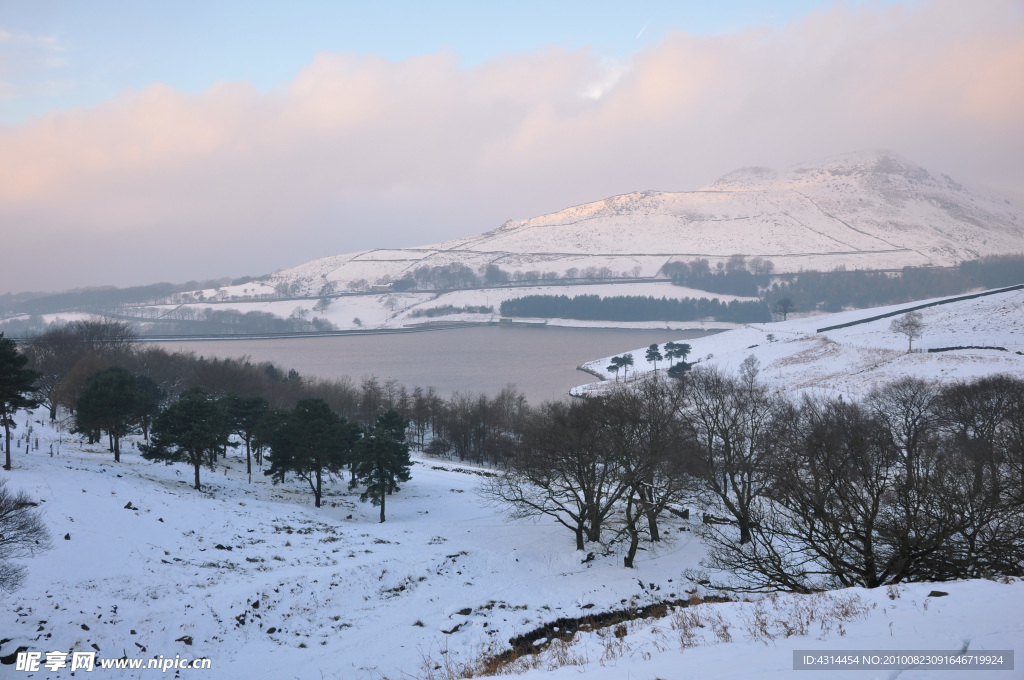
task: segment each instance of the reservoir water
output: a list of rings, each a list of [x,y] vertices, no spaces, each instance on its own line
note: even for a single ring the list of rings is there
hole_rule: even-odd
[[[375,375],[381,379],[394,378],[409,388],[433,386],[443,397],[455,392],[495,394],[509,383],[515,384],[531,403],[563,397],[573,386],[596,380],[590,375],[575,368],[585,362],[657,343],[703,337],[708,332],[692,331],[534,327],[483,326],[477,327],[407,333],[271,339],[196,340],[160,342],[169,351],[191,351],[201,356],[225,358],[249,357],[252,362],[271,361],[285,370],[294,369],[302,375],[329,378],[350,377],[356,381],[366,375]]]

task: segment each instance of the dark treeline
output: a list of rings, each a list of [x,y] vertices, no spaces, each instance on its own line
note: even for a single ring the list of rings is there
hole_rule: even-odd
[[[699,258],[686,263],[682,262],[670,262],[662,267],[662,273],[670,277],[675,285],[684,286],[714,293],[753,297],[758,295],[759,287],[766,286],[774,269],[774,263],[761,257],[755,257],[748,260],[742,255],[733,255],[725,262],[718,262],[713,270],[707,259]]]
[[[731,301],[725,304],[717,299],[699,298],[670,299],[641,296],[619,296],[602,298],[596,295],[564,296],[533,295],[502,302],[500,309],[502,316],[557,318],[588,320],[632,321],[691,321],[711,318],[721,322],[750,323],[771,321],[771,313],[767,305],[760,301]]]
[[[221,309],[182,307],[169,312],[163,309],[139,307],[131,310],[133,317],[123,317],[141,337],[200,335],[220,336],[295,333],[320,333],[334,331],[338,328],[326,319],[314,316],[308,319],[306,314],[295,314],[285,317],[258,311],[243,312],[232,309]],[[51,331],[58,331],[66,325],[65,321],[59,319],[47,324],[42,317],[34,315],[27,318],[10,320],[0,324],[0,329],[11,337],[28,338],[45,334]]]
[[[323,332],[336,330],[336,326],[322,317],[307,318],[297,315],[286,317],[280,317],[270,313],[257,311],[243,312],[231,309],[219,310],[207,308],[182,308],[163,315],[157,320],[142,320],[138,322],[142,330],[148,334],[185,335],[203,334],[218,335],[271,333]]]
[[[870,587],[901,582],[1024,575],[1024,380],[1000,375],[944,385],[908,377],[876,388],[860,402],[836,397],[808,397],[794,402],[759,383],[756,361],[750,358],[736,376],[699,366],[679,381],[650,377],[582,401],[546,404],[521,416],[520,444],[505,463],[509,472],[490,481],[487,494],[519,516],[548,515],[575,533],[577,549],[619,538],[628,542],[625,564],[630,567],[641,541],[659,541],[665,516],[684,504],[704,512],[701,534],[710,551],[705,567],[732,575],[718,584],[749,590],[787,589],[801,592],[858,585]]]
[[[849,307],[860,308],[888,305],[929,298],[955,295],[979,288],[998,288],[1024,283],[1024,255],[989,256],[964,262],[955,268],[929,268],[905,267],[899,272],[850,271],[839,269],[829,272],[802,272],[783,282],[777,282],[764,292],[764,299],[773,308],[783,299],[791,300],[794,311],[818,311],[835,312]]]
[[[226,278],[204,281],[189,281],[181,284],[161,283],[123,288],[103,287],[75,290],[58,293],[43,293],[0,296],[0,314],[42,314],[81,310],[91,311],[112,309],[126,304],[156,303],[176,293],[209,288],[218,288],[225,285],[237,285],[251,281],[251,276],[233,280]]]
[[[490,314],[494,312],[493,307],[484,305],[476,306],[469,305],[461,307],[456,307],[450,304],[430,308],[414,310],[410,316],[416,318],[423,317],[432,318],[445,315],[462,313],[477,314]]]
[[[591,282],[619,277],[639,276],[639,268],[635,268],[632,272],[616,272],[606,266],[602,267],[570,268],[564,272],[532,270],[506,270],[495,264],[488,264],[475,271],[459,262],[447,265],[435,266],[422,265],[391,284],[393,290],[403,291],[416,289],[425,290],[449,290],[506,285],[512,283],[550,282],[562,279],[575,282],[582,281]]]

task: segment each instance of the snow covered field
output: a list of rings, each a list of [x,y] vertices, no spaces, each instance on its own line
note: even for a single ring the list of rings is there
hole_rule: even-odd
[[[444,677],[444,670],[474,663],[484,652],[506,650],[508,640],[552,621],[689,596],[696,587],[681,575],[697,564],[704,553],[688,522],[671,518],[663,546],[642,553],[636,570],[623,569],[620,554],[598,555],[588,564],[573,548],[572,534],[549,522],[510,521],[476,494],[481,471],[451,463],[418,458],[411,481],[388,502],[388,522],[376,523],[376,509],[358,502],[342,481],[332,486],[322,509],[315,509],[308,489],[292,482],[275,486],[259,475],[246,484],[243,463],[234,453],[214,472],[203,470],[205,492],[190,489],[190,468],[143,461],[128,445],[119,465],[103,447],[73,443],[46,425],[41,411],[31,417],[38,450],[14,452],[14,470],[3,477],[38,500],[54,538],[54,549],[30,560],[27,586],[6,598],[0,617],[4,656],[21,644],[34,651],[97,651],[100,658],[204,657],[211,659],[212,671],[186,670],[179,677],[258,678],[369,678]],[[1024,639],[1024,583],[965,582],[907,585],[889,589],[841,591],[820,599],[790,596],[750,603],[702,604],[656,619],[576,635],[572,644],[552,643],[542,655],[525,658],[520,667],[537,666],[524,677],[665,678],[810,678],[792,667],[793,649],[1009,649]],[[158,670],[97,670],[96,677],[154,677]],[[67,677],[67,672],[15,673],[10,666],[0,666],[2,677]],[[890,673],[830,672],[829,678],[896,677]],[[946,676],[907,670],[901,679]],[[1019,669],[992,677],[1024,677]],[[547,670],[567,661],[575,664],[548,674]],[[928,596],[935,589],[950,593],[945,597]]]
[[[586,285],[559,285],[459,290],[443,293],[405,292],[340,296],[332,299],[326,310],[316,310],[317,299],[234,302],[216,304],[192,303],[180,307],[198,309],[233,309],[244,313],[253,311],[269,313],[285,318],[293,315],[325,318],[341,330],[368,329],[390,329],[429,322],[496,322],[501,318],[500,306],[503,301],[534,295],[563,295],[568,296],[597,295],[602,297],[625,296],[648,296],[672,299],[697,298],[717,298],[723,302],[757,299],[738,296],[711,293],[675,285],[665,279],[645,282],[602,283]],[[694,322],[639,322],[585,321],[552,319],[550,325],[628,328],[664,328],[668,325],[674,328],[729,328],[730,324]],[[433,317],[413,315],[418,312],[448,305],[456,308],[475,307],[493,307],[493,313],[456,313]],[[178,304],[159,307],[165,312],[178,308]]]
[[[760,361],[761,379],[782,390],[828,390],[858,398],[876,385],[907,375],[952,380],[1004,372],[1024,376],[1024,289],[921,309],[924,325],[923,336],[914,342],[914,353],[907,353],[907,338],[889,330],[892,317],[820,333],[816,330],[932,302],[927,300],[900,305],[813,316],[767,324],[752,324],[710,337],[687,341],[693,347],[689,359],[735,371],[750,354]],[[615,375],[607,370],[611,356],[586,363],[583,368],[611,380]],[[656,368],[644,358],[646,348],[633,348],[634,368],[639,374]],[[926,349],[958,346],[1002,347],[1006,350],[970,349],[931,353]],[[580,392],[601,388],[601,383],[576,388]],[[669,365],[663,360],[658,368]]]

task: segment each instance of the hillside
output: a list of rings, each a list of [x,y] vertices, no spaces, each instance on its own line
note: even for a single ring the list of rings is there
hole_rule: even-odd
[[[911,308],[937,300],[808,317],[767,324],[752,324],[705,338],[689,340],[692,350],[689,360],[733,371],[751,354],[760,361],[761,378],[779,389],[825,391],[861,397],[875,385],[907,375],[939,378],[944,380],[963,379],[1000,372],[1024,375],[1024,291],[1016,290],[920,309],[925,326],[922,337],[914,342],[914,353],[907,353],[907,338],[890,330],[891,317],[819,333],[820,329]],[[583,364],[585,369],[611,380],[615,376],[607,370],[611,356]],[[624,350],[633,354],[637,373],[653,371],[655,367],[644,359],[645,347]],[[929,353],[928,349],[971,346],[990,347],[1003,349],[963,349]],[[576,388],[579,393],[602,389],[600,383]]]
[[[662,599],[686,599],[698,587],[681,575],[705,554],[688,521],[667,518],[663,544],[642,552],[636,570],[621,567],[621,553],[597,554],[590,562],[573,549],[572,535],[552,521],[511,521],[475,493],[483,478],[473,469],[427,459],[416,460],[411,481],[388,502],[388,522],[379,525],[375,508],[358,502],[343,480],[330,485],[323,508],[315,509],[308,489],[293,481],[275,486],[259,474],[247,485],[242,461],[234,453],[212,473],[204,469],[204,493],[192,490],[188,467],[145,462],[126,445],[119,465],[104,448],[82,445],[46,425],[40,412],[32,420],[41,447],[14,453],[14,470],[0,477],[38,502],[54,538],[54,550],[25,561],[31,572],[24,588],[6,597],[0,612],[0,657],[22,646],[34,651],[97,651],[97,659],[209,658],[211,678],[455,678],[449,672],[554,620],[644,606]],[[752,602],[701,605],[669,616],[577,635],[571,648],[553,645],[537,658],[527,657],[531,677],[672,677],[685,665],[695,677],[803,678],[805,673],[791,669],[793,649],[926,649],[951,651],[1011,649],[1020,639],[1024,584],[968,581],[938,585],[921,583],[869,590],[854,588],[822,596],[785,596]],[[95,677],[147,678],[154,670],[97,670]],[[69,671],[16,674],[26,678],[70,678]],[[861,678],[857,671],[838,671],[828,677]],[[546,635],[535,635],[536,648],[545,648]],[[930,594],[936,587],[949,594],[941,599]],[[900,675],[909,679],[927,676],[920,671]],[[570,665],[548,674],[545,670],[566,662]]]

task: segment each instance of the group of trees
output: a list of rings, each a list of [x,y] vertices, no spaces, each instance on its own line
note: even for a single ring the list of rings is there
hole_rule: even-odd
[[[693,321],[712,318],[721,322],[744,323],[757,323],[771,321],[771,312],[763,301],[733,301],[725,303],[717,299],[699,298],[670,299],[645,296],[620,296],[602,297],[595,295],[582,295],[571,297],[563,295],[531,295],[502,302],[500,308],[502,316],[519,317],[563,318],[587,320],[640,321]]]
[[[635,266],[632,271],[618,273],[606,266],[601,267],[591,266],[583,269],[569,268],[563,274],[553,271],[530,270],[526,271],[517,270],[511,271],[503,269],[497,264],[493,263],[482,266],[478,272],[461,263],[454,263],[449,265],[435,266],[425,265],[418,267],[392,283],[393,290],[402,291],[418,289],[423,290],[448,290],[506,285],[513,282],[519,283],[550,282],[558,280],[579,281],[595,281],[620,277],[640,276],[640,268]]]
[[[469,314],[493,314],[494,310],[492,306],[481,305],[477,306],[469,305],[457,307],[449,304],[423,309],[416,309],[409,315],[414,318],[423,317],[431,318],[439,316],[464,313]]]
[[[755,257],[748,260],[742,255],[733,255],[724,262],[718,262],[713,270],[707,258],[697,258],[687,263],[681,262],[670,262],[662,267],[662,272],[671,278],[674,284],[715,293],[753,297],[758,295],[759,286],[766,286],[774,269],[774,263],[761,257]]]
[[[627,542],[625,565],[631,566],[641,540],[660,541],[660,519],[684,506],[703,509],[702,534],[710,550],[707,566],[733,574],[729,586],[757,590],[781,588],[800,591],[855,585],[871,587],[904,581],[1024,574],[1024,397],[1024,379],[996,376],[945,385],[909,377],[876,388],[861,401],[819,396],[793,401],[761,384],[756,360],[749,358],[736,376],[697,366],[680,381],[651,376],[585,400],[545,404],[522,417],[521,444],[506,462],[507,473],[491,480],[486,493],[517,516],[548,515],[573,532],[580,551],[587,543],[619,538]]]
[[[324,400],[315,398],[300,400],[293,409],[271,409],[263,398],[233,394],[215,395],[200,386],[186,390],[174,401],[159,411],[153,423],[152,441],[140,447],[143,457],[152,460],[190,463],[194,470],[194,489],[201,490],[200,471],[203,465],[214,466],[218,455],[225,453],[234,434],[246,445],[247,467],[251,482],[252,448],[269,459],[270,467],[263,472],[276,483],[284,481],[290,472],[309,484],[316,508],[321,506],[324,480],[338,474],[347,466],[352,472],[350,486],[366,484],[360,499],[380,506],[380,521],[385,522],[385,497],[399,489],[398,482],[408,481],[411,463],[405,433],[409,421],[392,408],[378,415],[375,424],[365,428],[336,414]]]
[[[847,270],[842,266],[830,272],[807,271],[785,276],[786,280],[776,281],[763,289],[762,295],[766,302],[780,313],[797,310],[807,312],[815,311],[836,312],[848,307],[861,308],[880,306],[930,298],[955,295],[979,288],[999,288],[1024,283],[1024,255],[991,256],[963,262],[956,268],[905,267],[897,272]],[[786,311],[779,308],[783,300],[788,301]]]
[[[745,296],[760,296],[770,309],[785,317],[792,311],[810,312],[815,311],[836,312],[848,307],[861,308],[900,303],[934,297],[954,295],[978,288],[996,288],[1024,283],[1024,254],[985,257],[963,262],[955,268],[905,267],[898,272],[855,270],[849,271],[841,266],[830,272],[804,271],[794,274],[774,275],[774,263],[758,256],[747,260],[743,255],[734,255],[712,267],[707,259],[699,258],[686,262],[671,262],[663,266],[662,273],[670,277],[675,284],[715,293]]]
[[[122,436],[140,430],[150,442],[139,447],[145,458],[187,462],[195,468],[195,488],[200,490],[200,467],[213,466],[231,445],[245,446],[248,472],[251,481],[253,455],[261,465],[264,453],[269,458],[274,479],[282,479],[287,471],[311,481],[317,506],[320,502],[323,478],[336,472],[339,464],[353,469],[352,485],[367,484],[364,497],[383,507],[379,489],[391,494],[408,476],[408,447],[404,436],[412,401],[403,386],[369,377],[358,388],[349,381],[306,380],[293,371],[286,373],[269,363],[253,364],[246,359],[208,360],[190,353],[171,354],[159,347],[136,344],[132,327],[120,322],[82,321],[51,329],[27,343],[22,354],[12,340],[0,338],[0,418],[9,435],[16,411],[46,403],[51,419],[69,418],[74,430],[96,442],[105,432],[116,463],[120,461]],[[318,445],[309,443],[307,430],[314,416],[328,417],[342,435],[340,448],[322,460],[310,457]],[[376,422],[381,414],[389,414],[386,426]],[[376,445],[358,443],[369,436]],[[7,444],[7,466],[10,470],[10,450]],[[375,462],[366,468],[366,455]]]

